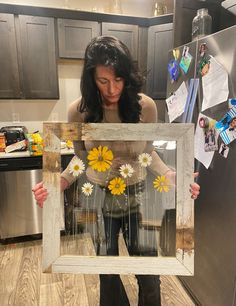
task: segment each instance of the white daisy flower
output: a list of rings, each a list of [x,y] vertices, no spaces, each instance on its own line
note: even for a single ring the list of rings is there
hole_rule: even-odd
[[[142,167],[146,167],[151,165],[152,159],[151,155],[147,153],[143,153],[138,156],[138,160]]]
[[[131,177],[134,172],[134,171],[133,167],[129,164],[125,164],[121,166],[119,170],[121,175],[125,178],[130,177]]]
[[[74,177],[76,177],[81,174],[82,174],[85,169],[85,165],[81,159],[79,159],[76,155],[72,160],[69,165],[69,172],[73,174]]]
[[[92,194],[93,190],[93,185],[90,183],[84,183],[82,187],[82,191],[86,196],[90,196]]]

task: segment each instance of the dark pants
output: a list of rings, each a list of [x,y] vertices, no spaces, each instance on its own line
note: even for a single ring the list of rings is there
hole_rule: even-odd
[[[125,241],[130,255],[140,255],[147,256],[151,254],[141,254],[138,241],[138,228],[139,224],[138,219],[138,213],[134,213],[120,218],[113,218],[104,216],[104,222],[107,247],[107,255],[118,255],[118,240],[120,229],[122,230]],[[123,285],[119,275],[100,275],[100,306],[125,306],[130,305]],[[139,287],[139,299],[138,306],[161,306],[160,295],[160,283],[159,276],[145,275],[136,275]]]

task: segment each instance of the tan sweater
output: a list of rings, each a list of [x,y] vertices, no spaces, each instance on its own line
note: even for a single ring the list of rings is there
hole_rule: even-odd
[[[113,153],[114,157],[111,168],[105,172],[98,172],[89,167],[86,170],[86,174],[89,181],[102,186],[107,186],[108,182],[109,181],[116,176],[120,176],[119,169],[122,164],[129,164],[134,168],[134,173],[130,179],[129,177],[127,184],[130,185],[137,183],[146,178],[146,170],[140,167],[137,160],[140,153],[149,153],[152,157],[152,162],[149,170],[155,175],[166,173],[169,169],[162,161],[156,152],[153,151],[153,147],[151,143],[143,142],[116,142],[108,141],[90,142],[84,142],[85,150],[78,142],[74,142],[75,154],[81,158],[81,149],[88,151],[95,147],[106,145]],[[157,122],[157,110],[155,102],[149,97],[143,94],[140,94],[141,98],[140,103],[142,107],[140,118],[140,123],[153,123]],[[68,112],[68,122],[84,122],[85,114],[79,112],[79,106],[81,102],[81,98],[71,103]],[[117,109],[112,109],[104,108],[104,123],[121,123]],[[71,184],[77,179],[69,171],[69,165],[61,175]]]

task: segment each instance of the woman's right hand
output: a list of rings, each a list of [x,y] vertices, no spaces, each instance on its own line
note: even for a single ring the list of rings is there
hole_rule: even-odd
[[[35,199],[37,204],[38,205],[42,208],[48,196],[48,192],[46,188],[44,187],[43,182],[41,182],[37,184],[32,188],[32,191],[34,194]],[[69,183],[68,182],[65,178],[61,177],[60,181],[60,185],[61,191],[62,192],[69,187]]]
[[[46,201],[48,194],[47,189],[44,187],[43,182],[39,182],[41,183],[36,184],[33,188],[32,190],[34,194],[35,199],[37,203],[38,206],[42,208],[45,201]]]

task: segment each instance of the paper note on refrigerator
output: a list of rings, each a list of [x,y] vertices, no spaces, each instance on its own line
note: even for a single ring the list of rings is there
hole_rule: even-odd
[[[168,110],[169,120],[171,122],[175,120],[178,117],[183,114],[185,107],[186,102],[188,93],[187,88],[184,81],[182,83],[179,88],[175,91],[175,93],[168,98],[166,100]]]
[[[229,93],[228,82],[228,74],[224,67],[220,64],[218,63],[214,57],[211,57],[210,62],[210,67],[208,73],[202,77],[203,98],[202,107],[202,111],[226,101],[227,101]]]

